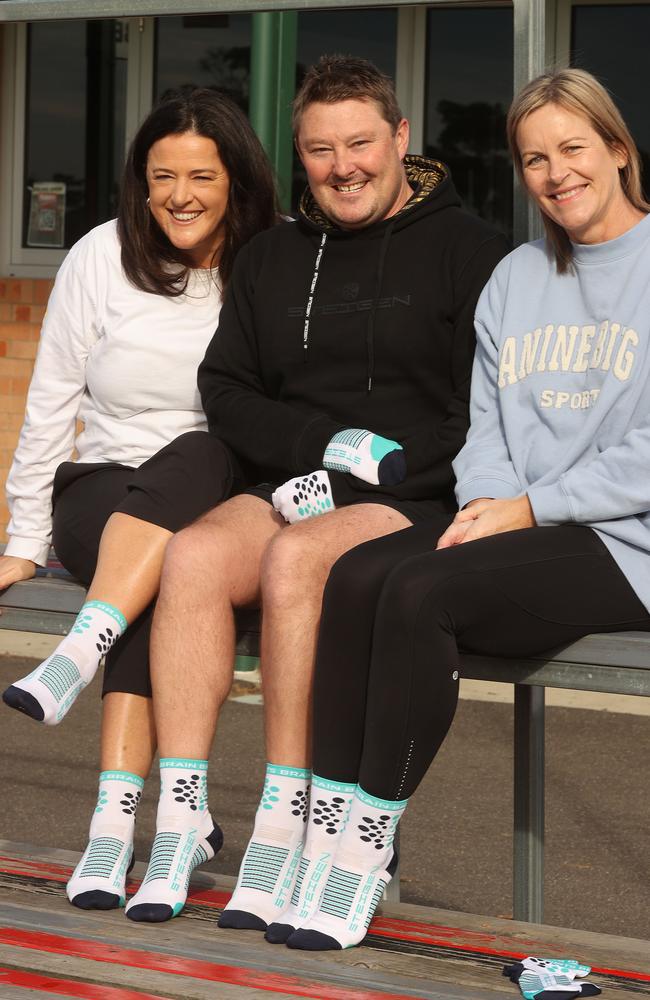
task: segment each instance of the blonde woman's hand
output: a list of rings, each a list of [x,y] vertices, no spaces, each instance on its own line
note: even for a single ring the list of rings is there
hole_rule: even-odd
[[[535,526],[536,523],[528,497],[525,493],[520,497],[509,499],[480,499],[473,501],[457,514],[453,522],[440,538],[437,545],[438,550],[499,533]]]
[[[0,591],[8,587],[13,583],[29,579],[35,575],[36,569],[36,565],[33,561],[17,557],[2,555],[0,558]]]

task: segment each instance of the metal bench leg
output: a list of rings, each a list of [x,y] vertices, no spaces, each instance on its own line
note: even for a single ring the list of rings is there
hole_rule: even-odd
[[[543,921],[544,853],[544,743],[545,693],[542,687],[515,684],[514,749],[514,832],[513,855],[513,919],[539,923]]]

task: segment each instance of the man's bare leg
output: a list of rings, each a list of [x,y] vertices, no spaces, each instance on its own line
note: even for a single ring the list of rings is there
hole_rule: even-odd
[[[265,613],[262,640],[262,656],[267,754],[270,761],[301,767],[311,767],[311,697],[315,651],[323,592],[331,568],[340,556],[358,544],[410,526],[410,521],[397,510],[377,504],[358,504],[291,526],[267,547],[262,566],[262,588]]]
[[[233,607],[253,603],[259,598],[259,570],[264,549],[284,523],[268,504],[255,497],[243,496],[231,499],[173,537],[167,551],[152,633],[151,671],[161,768],[161,795],[158,808],[156,836],[144,882],[127,907],[127,916],[133,920],[158,922],[179,914],[185,903],[189,878],[193,869],[216,854],[223,838],[207,807],[207,762],[219,712],[231,686],[235,635]]]
[[[263,930],[278,926],[291,901],[294,884],[305,872],[298,867],[302,854],[305,819],[303,789],[310,774],[310,712],[314,656],[324,587],[332,564],[354,545],[409,526],[408,518],[391,508],[369,503],[338,510],[291,526],[269,542],[262,563],[262,595],[264,610],[262,634],[262,662],[267,748],[267,776],[253,834],[242,863],[237,887],[219,922],[219,926]],[[345,813],[345,796],[338,793],[336,807],[342,818]]]
[[[269,504],[259,498],[243,495],[226,502],[174,536],[168,547],[154,620],[151,645],[151,675],[160,755],[207,759],[212,745],[219,711],[230,690],[234,660],[235,630],[233,608],[254,604],[259,600],[260,567],[264,550],[271,539],[285,523]]]

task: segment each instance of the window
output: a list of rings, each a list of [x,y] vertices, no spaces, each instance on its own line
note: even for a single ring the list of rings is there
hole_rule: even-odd
[[[506,145],[505,118],[513,90],[512,52],[513,48],[512,9],[500,8],[441,9],[429,8],[427,17],[426,92],[424,128],[424,151],[426,155],[440,159],[450,167],[455,185],[466,207],[508,233],[512,233],[512,168]]]
[[[650,120],[648,116],[646,96],[650,90],[650,64],[647,58],[647,40],[650,35],[650,4],[604,4],[600,5],[577,5],[572,8],[571,41],[571,64],[590,71],[604,84],[612,95],[637,143],[643,160],[646,191],[650,186]]]
[[[251,14],[217,14],[159,18],[156,23],[156,39],[154,85],[154,96],[156,100],[167,91],[188,84],[218,88],[228,93],[244,110],[248,111],[252,18]]]

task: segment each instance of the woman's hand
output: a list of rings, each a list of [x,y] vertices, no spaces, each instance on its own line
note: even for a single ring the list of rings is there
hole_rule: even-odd
[[[519,497],[511,499],[478,499],[473,501],[458,513],[450,526],[439,539],[437,549],[444,548],[500,533],[535,526],[535,520],[528,496],[525,494]]]
[[[0,591],[8,587],[13,583],[29,579],[35,575],[36,569],[36,565],[33,561],[17,557],[0,555]]]

